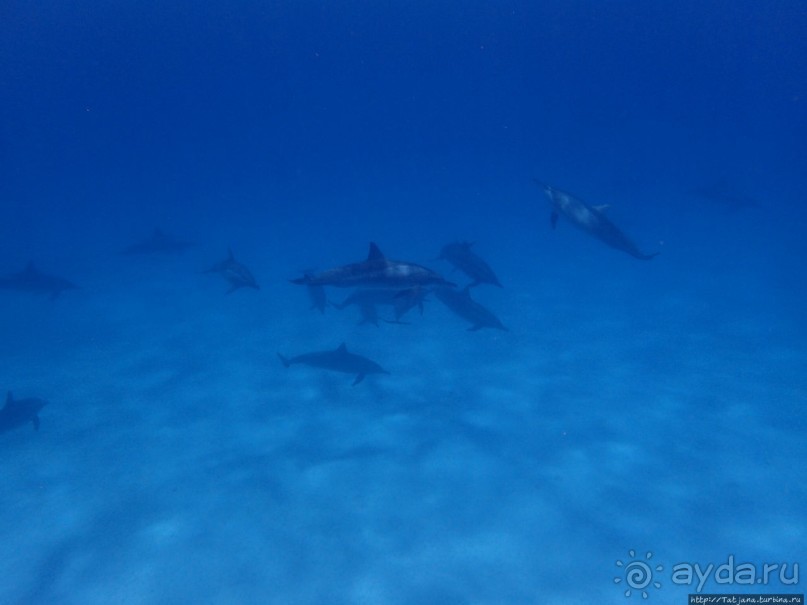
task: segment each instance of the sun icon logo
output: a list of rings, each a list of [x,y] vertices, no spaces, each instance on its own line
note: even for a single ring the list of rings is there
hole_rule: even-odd
[[[620,560],[616,560],[616,566],[625,569],[624,577],[614,577],[614,583],[619,584],[624,580],[628,588],[625,590],[624,595],[627,598],[631,597],[634,591],[640,591],[643,599],[647,599],[649,595],[646,589],[651,585],[657,589],[661,588],[661,583],[657,581],[653,581],[653,570],[659,572],[663,571],[663,565],[657,565],[653,569],[648,562],[653,556],[652,552],[647,552],[645,556],[645,560],[636,560],[636,550],[629,550],[628,554],[631,560],[625,563]]]

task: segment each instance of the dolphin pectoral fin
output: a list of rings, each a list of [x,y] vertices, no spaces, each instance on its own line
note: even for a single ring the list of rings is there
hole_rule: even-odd
[[[558,221],[559,215],[556,211],[553,211],[550,216],[550,224],[552,229],[555,229]]]
[[[226,292],[225,294],[231,294],[237,290],[240,286],[237,284],[233,284]]]
[[[34,415],[32,419],[34,430],[38,431],[40,426],[40,420],[38,416],[39,415]]]
[[[279,358],[284,366],[284,367],[289,368],[291,364],[289,360],[278,352],[277,354]]]
[[[656,253],[648,254],[641,254],[634,256],[637,258],[641,260],[649,260],[659,255],[661,253],[657,252]]]
[[[357,385],[364,380],[365,376],[367,376],[363,373],[359,373],[356,377],[352,384],[352,386],[356,386]]]

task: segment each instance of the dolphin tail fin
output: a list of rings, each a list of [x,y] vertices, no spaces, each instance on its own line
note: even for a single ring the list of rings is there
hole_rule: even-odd
[[[284,367],[289,368],[291,364],[288,358],[285,357],[278,352],[277,354]]]
[[[357,385],[364,380],[364,379],[366,375],[367,374],[361,373],[356,376],[356,377],[352,384],[352,386],[356,386]]]

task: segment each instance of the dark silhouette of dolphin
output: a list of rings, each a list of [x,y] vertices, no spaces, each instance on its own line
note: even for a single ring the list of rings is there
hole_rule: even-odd
[[[40,272],[35,266],[33,262],[29,262],[24,270],[20,272],[12,274],[6,277],[0,278],[0,289],[14,290],[35,293],[42,293],[49,294],[51,300],[56,299],[62,291],[79,288],[75,284],[65,279]]]
[[[348,352],[344,342],[337,349],[328,351],[307,353],[291,358],[286,358],[278,352],[278,357],[286,368],[294,364],[302,364],[314,367],[356,375],[353,385],[359,384],[367,374],[390,374],[374,361],[362,356]]]
[[[126,255],[155,254],[175,254],[180,253],[197,244],[180,240],[166,234],[157,227],[150,237],[140,242],[131,245],[123,249],[121,254]]]
[[[473,242],[456,242],[444,246],[438,259],[446,260],[473,280],[470,285],[472,287],[484,283],[488,283],[502,288],[502,286],[498,278],[487,262],[480,257],[472,250]]]
[[[6,402],[0,413],[0,433],[4,433],[16,428],[23,426],[31,421],[35,430],[39,430],[40,422],[38,413],[47,403],[47,401],[37,398],[14,399],[11,390],[7,394]]]
[[[470,322],[472,326],[467,330],[475,331],[486,327],[509,331],[491,311],[471,298],[469,285],[459,291],[455,289],[441,287],[434,290],[435,296],[453,312],[460,317]]]
[[[357,289],[348,296],[340,303],[330,303],[336,308],[341,310],[351,305],[358,307],[362,315],[362,320],[359,324],[372,323],[378,326],[377,306],[392,306],[395,320],[391,323],[400,323],[403,316],[414,307],[418,307],[423,315],[423,302],[428,291],[424,287],[416,286],[400,290],[394,290],[363,288]]]
[[[235,260],[232,250],[228,247],[228,257],[222,261],[205,271],[205,273],[219,273],[223,278],[229,282],[231,286],[227,293],[229,294],[243,287],[248,287],[256,289],[260,289],[254,277],[247,267],[241,263]]]
[[[437,273],[425,267],[412,263],[387,259],[375,243],[371,243],[367,260],[358,263],[354,263],[312,274],[307,274],[303,277],[291,281],[296,284],[312,286],[316,285],[340,287],[353,287],[401,289],[417,286],[442,285],[452,286],[456,285],[445,280]]]
[[[552,206],[551,221],[552,228],[554,229],[561,214],[568,219],[573,225],[599,239],[609,246],[627,253],[637,259],[648,260],[654,258],[659,253],[647,254],[642,253],[634,243],[603,214],[608,206],[592,206],[567,193],[536,180],[548,197]]]

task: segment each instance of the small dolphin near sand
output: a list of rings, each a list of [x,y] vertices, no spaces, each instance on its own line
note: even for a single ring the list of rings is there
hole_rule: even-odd
[[[9,275],[0,279],[0,289],[49,294],[51,300],[56,299],[62,291],[79,288],[75,284],[63,278],[42,273],[35,266],[33,262],[29,262],[23,271]]]
[[[485,307],[471,298],[469,285],[460,291],[449,288],[438,288],[434,289],[435,296],[449,308],[454,313],[472,324],[468,331],[476,331],[483,328],[492,328],[509,331],[493,313]]]
[[[365,261],[345,265],[313,274],[307,274],[303,277],[291,281],[296,284],[342,287],[353,287],[401,289],[417,286],[442,285],[455,285],[445,280],[437,273],[423,266],[408,262],[392,260],[385,257],[375,243],[370,243],[369,254]]]
[[[573,225],[599,239],[609,246],[642,260],[650,260],[659,253],[644,254],[639,249],[630,239],[604,215],[608,205],[598,206],[592,206],[567,193],[536,180],[550,200],[552,211],[550,219],[552,228],[554,229],[561,214],[568,219]]]
[[[247,287],[255,289],[260,289],[254,277],[247,267],[235,259],[231,249],[228,247],[228,257],[222,261],[205,271],[205,273],[218,273],[226,280],[230,283],[230,289],[225,293],[229,294],[243,287]]]
[[[377,363],[365,357],[349,352],[343,342],[337,349],[327,351],[307,353],[291,358],[286,358],[278,352],[278,357],[286,368],[294,364],[302,364],[314,367],[356,375],[353,386],[357,385],[369,374],[390,374]]]
[[[4,433],[16,428],[23,426],[31,421],[35,430],[39,430],[40,422],[38,412],[48,403],[44,399],[36,398],[14,399],[11,391],[8,391],[5,405],[0,412],[0,433]]]
[[[196,245],[195,243],[179,240],[166,234],[161,229],[156,228],[150,237],[140,242],[131,245],[123,249],[121,254],[126,255],[157,254],[175,254],[180,253]]]
[[[463,241],[449,244],[443,247],[439,258],[447,261],[472,279],[470,286],[473,287],[483,283],[491,284],[499,287],[503,287],[498,278],[488,263],[476,254],[473,250],[473,242],[467,242]]]

